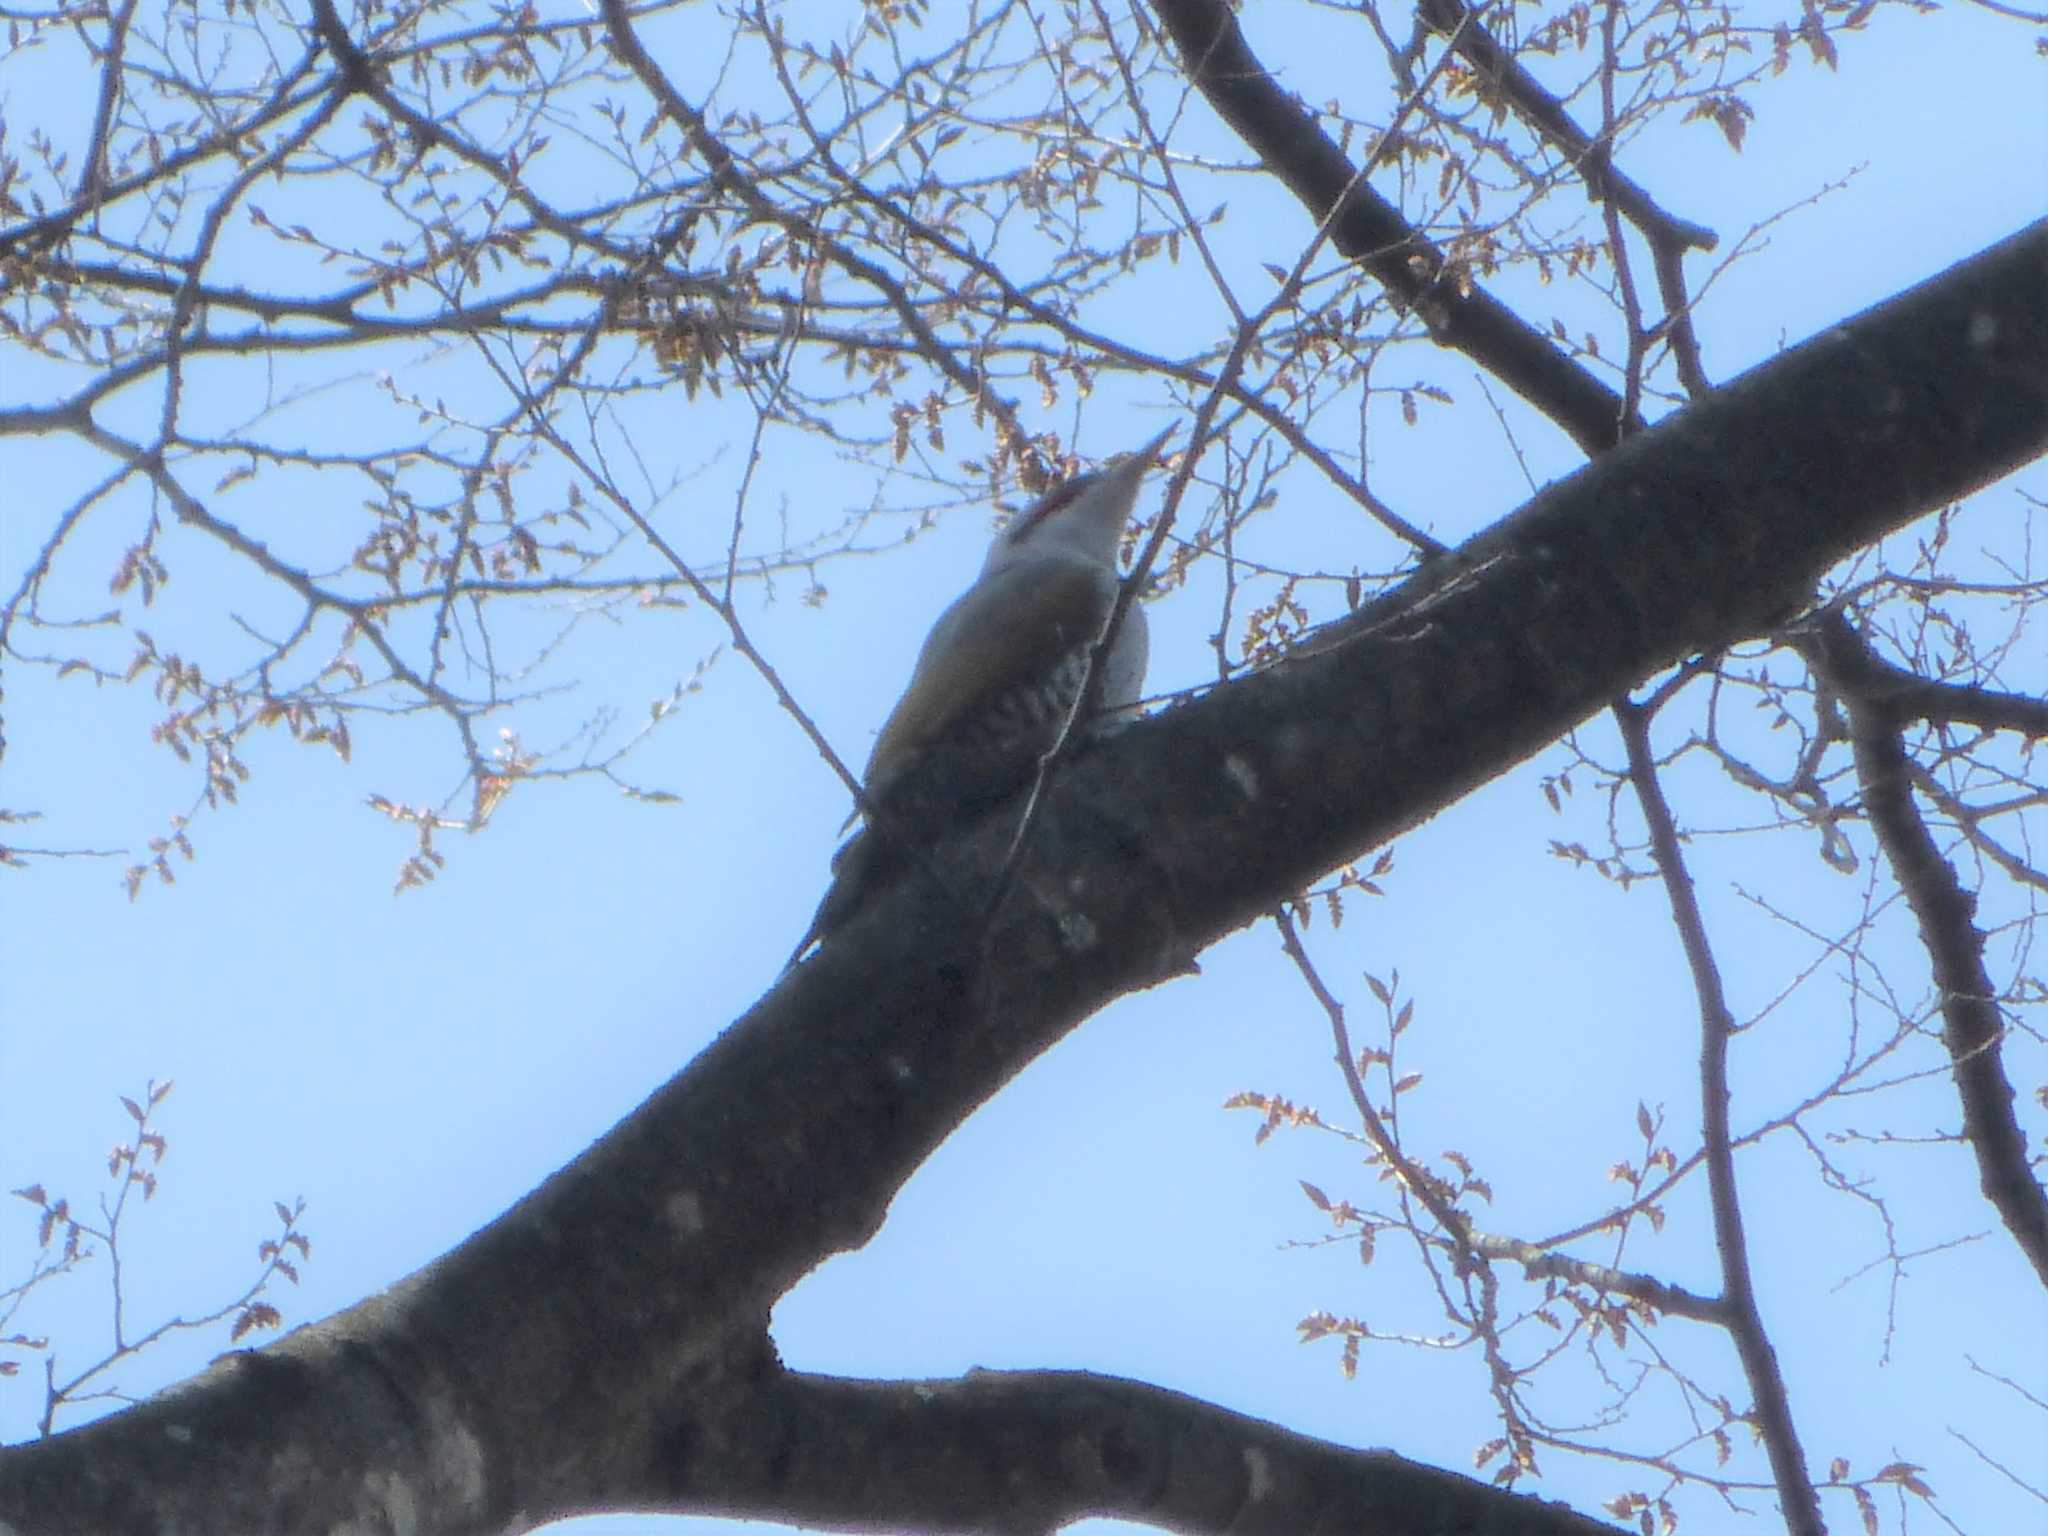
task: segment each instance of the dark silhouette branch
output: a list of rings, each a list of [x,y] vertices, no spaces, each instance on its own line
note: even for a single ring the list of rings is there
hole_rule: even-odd
[[[1367,183],[1358,168],[1301,103],[1269,74],[1247,43],[1227,0],[1153,0],[1155,10],[1176,44],[1184,71],[1215,110],[1302,203],[1317,225],[1329,224],[1331,244],[1342,254],[1368,268],[1391,295],[1420,315],[1436,342],[1460,351],[1555,421],[1590,457],[1618,443],[1625,423],[1622,398],[1564,355],[1538,331],[1478,286]]]
[[[1716,1249],[1720,1260],[1724,1319],[1754,1397],[1753,1418],[1772,1467],[1782,1512],[1791,1536],[1821,1536],[1825,1529],[1776,1356],[1757,1305],[1744,1220],[1735,1180],[1734,1139],[1730,1124],[1728,1051],[1735,1026],[1669,804],[1663,792],[1649,738],[1654,712],[1623,700],[1614,711],[1628,757],[1630,780],[1646,824],[1650,846],[1670,903],[1700,1008],[1702,1131]]]
[[[1611,1536],[1615,1528],[1558,1505],[1510,1496],[1471,1478],[1409,1462],[1390,1453],[1337,1446],[1157,1386],[1080,1372],[975,1372],[959,1380],[872,1382],[771,1371],[742,1416],[712,1431],[722,1457],[706,1468],[701,1441],[682,1436],[648,1493],[665,1504],[844,1528],[1016,1533],[1049,1532],[1086,1517],[1121,1518],[1171,1531],[1266,1536],[1337,1530],[1372,1536],[1448,1531],[1480,1536]]]
[[[391,1290],[111,1419],[0,1454],[0,1517],[23,1533],[374,1528],[397,1514],[447,1536],[519,1528],[644,1489],[692,1435],[732,1421],[729,1393],[760,1390],[766,1319],[777,1299],[827,1256],[865,1243],[906,1179],[963,1119],[1095,1008],[1172,973],[1183,958],[1536,751],[1644,676],[1780,618],[1843,555],[2048,450],[2048,225],[2038,225],[1775,360],[1616,449],[1290,659],[1118,733],[1056,781],[984,968],[972,970],[976,916],[910,880],[886,891],[626,1121],[491,1226]],[[934,855],[987,878],[1008,837],[1000,818]],[[1010,1468],[998,1457],[982,1470],[993,1520]],[[692,1483],[696,1507],[720,1507],[706,1469]]]
[[[1974,685],[1938,681],[1923,677],[1883,657],[1837,613],[1832,620],[1802,629],[1798,638],[1802,652],[1836,691],[1868,709],[1876,709],[1896,723],[1918,720],[1934,724],[1970,724],[1990,730],[2011,730],[2027,738],[2048,737],[2048,700]]]
[[[1714,231],[1666,212],[1648,191],[1613,165],[1612,144],[1583,130],[1560,101],[1494,37],[1477,14],[1461,0],[1422,0],[1417,13],[1423,24],[1435,32],[1477,71],[1483,92],[1507,104],[1572,164],[1595,199],[1611,202],[1655,247],[1712,250],[1719,241]]]
[[[2032,1172],[2027,1141],[2014,1110],[2014,1090],[2002,1064],[2003,1027],[1995,988],[1983,960],[1984,936],[1973,921],[1976,901],[1942,853],[1913,800],[1911,762],[1901,735],[1904,722],[1961,694],[2005,698],[1981,689],[1955,690],[1921,681],[1880,657],[1839,611],[1831,611],[1805,631],[1805,653],[1848,704],[1851,743],[1861,792],[1871,825],[1914,914],[1928,953],[1962,1111],[1963,1133],[1977,1161],[1981,1189],[2043,1282],[2048,1286],[2048,1196]]]

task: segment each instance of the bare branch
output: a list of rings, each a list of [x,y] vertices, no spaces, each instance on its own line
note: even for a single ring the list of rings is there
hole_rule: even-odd
[[[1729,1104],[1728,1049],[1735,1029],[1669,806],[1663,794],[1649,740],[1652,714],[1623,701],[1614,708],[1628,754],[1631,777],[1699,1000],[1702,1033],[1701,1056],[1702,1125],[1717,1248],[1720,1256],[1726,1321],[1755,1399],[1756,1420],[1776,1477],[1781,1510],[1794,1536],[1820,1536],[1825,1530],[1780,1371],[1758,1307],[1735,1174]]]
[[[1972,921],[1977,901],[1964,888],[1912,802],[1910,764],[1901,735],[1902,722],[1918,709],[1941,707],[1957,693],[1998,698],[1978,689],[1952,691],[1917,681],[1879,658],[1841,613],[1831,610],[1805,630],[1809,653],[1849,703],[1851,738],[1859,780],[1871,824],[1918,921],[1932,967],[1967,1138],[1977,1160],[1981,1188],[2041,1278],[2048,1286],[2048,1197],[2031,1170],[2027,1140],[2014,1111],[2015,1094],[2002,1063],[2001,1043],[2005,1030],[1994,986],[1983,961],[1984,936]]]

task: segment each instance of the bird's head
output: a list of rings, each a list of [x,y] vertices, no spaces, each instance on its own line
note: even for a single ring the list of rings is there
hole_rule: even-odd
[[[1055,486],[996,536],[984,565],[984,575],[1016,560],[1058,553],[1080,557],[1115,568],[1120,539],[1130,517],[1142,480],[1174,428],[1169,428],[1140,449],[1118,457],[1095,470],[1072,477]]]

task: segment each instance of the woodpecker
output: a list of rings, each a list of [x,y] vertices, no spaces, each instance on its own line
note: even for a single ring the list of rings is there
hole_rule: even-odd
[[[1093,737],[1129,715],[1140,698],[1149,646],[1143,609],[1129,604],[1092,679],[1088,668],[1119,600],[1119,545],[1139,490],[1171,428],[1140,449],[1057,485],[995,536],[977,580],[939,616],[924,643],[907,688],[883,726],[862,777],[864,823],[832,860],[834,879],[791,963],[848,917],[860,899],[909,862],[915,851],[905,843],[934,841],[1029,787],[1073,719],[1075,731]]]

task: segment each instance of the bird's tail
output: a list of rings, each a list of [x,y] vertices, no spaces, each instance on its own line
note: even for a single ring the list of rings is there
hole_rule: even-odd
[[[784,966],[784,976],[794,969],[814,945],[819,944],[854,913],[864,898],[889,874],[899,860],[886,857],[886,838],[877,836],[870,827],[862,827],[838,849],[831,862],[832,879],[805,932]]]

